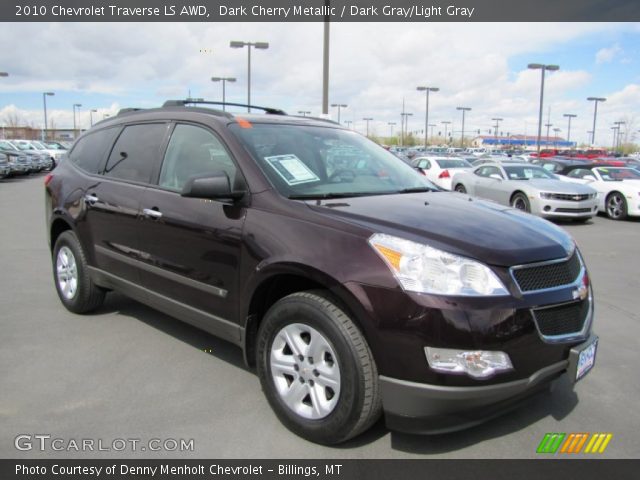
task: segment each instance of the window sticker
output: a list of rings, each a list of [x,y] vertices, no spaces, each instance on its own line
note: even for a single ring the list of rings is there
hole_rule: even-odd
[[[320,178],[303,163],[296,155],[290,154],[282,155],[264,157],[268,163],[285,181],[288,185],[292,186],[305,183],[320,181]]]

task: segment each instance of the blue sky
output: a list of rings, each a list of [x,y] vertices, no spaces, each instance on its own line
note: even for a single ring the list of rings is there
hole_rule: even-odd
[[[407,110],[413,113],[409,128],[415,132],[424,128],[424,96],[414,89],[419,85],[437,86],[441,90],[430,99],[430,124],[452,120],[454,131],[460,130],[459,105],[473,107],[467,118],[467,129],[489,129],[494,116],[505,118],[502,129],[514,133],[532,133],[537,122],[540,72],[527,70],[528,62],[560,64],[560,71],[549,75],[545,91],[545,116],[551,106],[551,122],[564,130],[566,123],[562,113],[577,113],[572,129],[582,142],[591,126],[593,105],[586,101],[587,96],[605,96],[610,99],[599,109],[598,136],[608,139],[613,121],[625,119],[633,131],[640,130],[640,119],[636,119],[640,106],[640,25],[592,23],[502,23],[460,24],[440,23],[364,24],[332,23],[330,103],[348,103],[341,120],[351,120],[358,131],[365,131],[364,117],[373,117],[372,130],[386,135],[388,121],[398,122],[403,99]],[[0,71],[9,71],[10,77],[0,79],[0,123],[6,122],[7,115],[16,115],[39,128],[42,124],[42,91],[54,91],[56,96],[47,98],[49,117],[59,128],[73,125],[72,104],[82,103],[79,120],[84,128],[89,124],[88,109],[99,109],[94,119],[127,106],[151,107],[168,98],[185,98],[190,88],[193,96],[220,100],[222,85],[210,83],[210,76],[236,76],[237,83],[227,85],[227,101],[246,101],[246,50],[229,49],[229,40],[269,41],[270,49],[252,53],[252,103],[279,107],[294,113],[301,109],[320,114],[322,66],[322,24],[247,24],[239,23],[207,24],[65,24],[4,24],[0,32],[1,44],[14,46],[2,52]]]

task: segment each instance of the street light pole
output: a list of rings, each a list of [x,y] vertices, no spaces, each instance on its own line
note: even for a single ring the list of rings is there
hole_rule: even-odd
[[[613,126],[615,127],[611,127],[611,129],[613,132],[612,150],[615,151],[617,148],[617,139],[618,135],[617,135],[619,128],[618,126]]]
[[[370,117],[366,117],[362,119],[365,121],[366,121],[366,136],[369,137],[369,122],[373,120],[374,119]]]
[[[464,134],[465,118],[465,114],[466,112],[471,110],[471,108],[469,107],[457,107],[457,110],[462,111],[462,121],[461,142],[461,148],[464,148]]]
[[[337,107],[338,109],[338,123],[340,123],[340,120],[341,108],[346,108],[349,106],[346,104],[331,104],[331,107]]]
[[[354,122],[350,120],[345,120],[345,124],[346,124],[348,129],[351,129],[351,124]]]
[[[430,136],[432,140],[433,138],[433,130],[436,125],[434,124],[428,124],[428,127],[430,127]]]
[[[330,15],[325,15],[324,19],[323,38],[323,74],[322,97],[322,115],[328,115],[329,111],[329,66],[330,44]],[[325,0],[325,11],[330,13],[330,0]]]
[[[93,124],[93,120],[92,115],[93,113],[97,113],[97,109],[92,109],[88,112],[90,112],[90,125],[92,128]]]
[[[448,144],[448,139],[447,135],[448,125],[451,124],[451,121],[443,121],[440,123],[444,124],[445,128],[444,139],[445,137],[445,144],[449,145]]]
[[[595,139],[596,125],[597,113],[598,103],[606,101],[606,98],[602,97],[588,97],[587,100],[589,101],[593,101],[594,103],[594,115],[593,120],[592,135],[591,142],[592,146],[595,146]]]
[[[557,149],[558,147],[558,141],[559,137],[558,136],[561,129],[557,127],[553,129],[555,134],[554,143],[555,148]]]
[[[73,116],[74,134],[74,138],[78,137],[77,136],[76,116],[76,110],[77,108],[79,114],[79,108],[82,107],[82,104],[75,103],[77,104],[73,104]]]
[[[396,122],[388,122],[387,125],[390,126],[390,142],[393,138],[393,128],[396,124]]]
[[[567,138],[567,142],[570,142],[571,124],[571,119],[577,117],[577,115],[575,114],[563,114],[564,117],[568,118]]]
[[[492,118],[492,120],[496,122],[494,126],[495,128],[495,132],[494,136],[497,143],[499,124],[499,122],[505,120],[502,118]]]
[[[304,117],[308,116],[306,115],[311,115],[311,111],[298,111],[298,114],[303,116]]]
[[[265,49],[265,50],[269,48],[269,42],[254,42],[234,41],[230,41],[230,48],[242,48],[246,46],[248,49],[248,73],[247,94],[247,98],[248,112],[251,112],[251,51],[251,47],[258,49]]]
[[[439,91],[439,87],[418,86],[416,91],[425,91],[426,95],[425,123],[424,140],[424,147],[425,151],[427,150],[428,136],[429,114],[429,92],[435,92]]]
[[[619,149],[621,145],[620,138],[621,132],[622,134],[621,125],[623,125],[627,123],[624,121],[617,121],[613,123],[617,126],[617,133],[616,131],[617,138],[615,148],[617,150]]]
[[[226,82],[236,82],[236,78],[234,77],[211,77],[211,81],[214,82],[222,82],[222,95],[223,111],[227,110],[226,109]]]
[[[544,125],[547,128],[546,133],[546,142],[547,148],[549,145],[549,135],[550,127],[554,125],[550,123],[548,123]]]
[[[545,71],[557,71],[560,67],[557,65],[553,65],[537,64],[533,63],[528,65],[529,69],[541,69],[541,78],[540,99],[539,112],[538,125],[537,146],[537,150],[538,156],[540,153],[540,147],[541,133],[542,123],[543,107],[544,93]]]
[[[42,141],[46,141],[46,131],[48,127],[47,116],[47,112],[46,97],[55,95],[55,93],[53,92],[43,92],[43,98],[44,120],[44,127],[42,131],[42,135],[41,137]]]

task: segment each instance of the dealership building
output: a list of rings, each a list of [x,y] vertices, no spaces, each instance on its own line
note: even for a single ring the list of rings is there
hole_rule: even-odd
[[[537,136],[519,135],[510,135],[508,136],[477,136],[472,142],[473,147],[498,148],[537,149]],[[568,141],[563,138],[554,136],[549,137],[545,136],[541,136],[540,141],[541,148],[571,149],[576,147],[576,142],[572,142]]]

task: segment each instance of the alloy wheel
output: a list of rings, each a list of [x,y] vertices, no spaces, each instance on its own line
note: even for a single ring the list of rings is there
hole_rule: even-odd
[[[328,416],[335,408],[339,399],[341,383],[340,366],[334,349],[328,339],[317,330],[305,324],[296,323],[287,325],[278,332],[271,346],[270,357],[271,374],[277,391],[281,399],[289,409],[306,419],[317,420]]]

